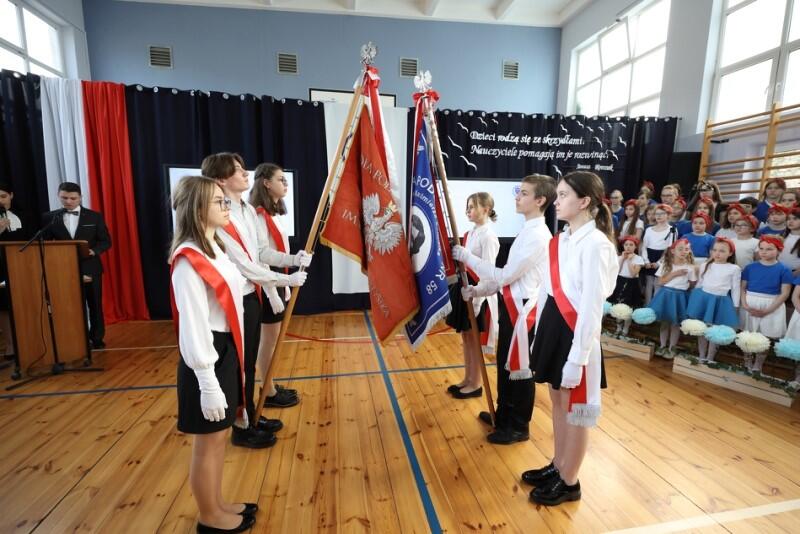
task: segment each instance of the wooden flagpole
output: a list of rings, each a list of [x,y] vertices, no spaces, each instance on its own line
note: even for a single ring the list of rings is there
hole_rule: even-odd
[[[312,252],[316,245],[322,219],[333,202],[345,165],[354,138],[354,134],[364,107],[363,86],[366,72],[364,70],[354,91],[347,117],[336,151],[336,159],[330,169],[325,184],[305,246],[305,252]],[[262,385],[258,402],[256,406],[255,422],[250,423],[255,425],[261,415],[267,395],[267,389],[265,385],[274,377],[275,369],[275,364],[281,351],[298,295],[300,287],[292,287],[290,299],[286,306],[273,355],[265,377],[262,377]],[[372,61],[366,61],[362,56],[362,61],[367,65]]]
[[[438,176],[442,184],[450,225],[456,240],[461,235],[458,230],[453,208],[448,189],[446,171],[442,155],[435,118],[433,111],[433,104],[430,98],[426,98],[423,104],[424,115],[429,127],[431,143]],[[493,426],[495,422],[495,411],[493,398],[480,340],[477,322],[471,300],[466,303],[467,312],[470,325],[471,338],[480,356],[480,366],[485,396]],[[456,262],[463,288],[469,285],[465,265],[461,262]]]

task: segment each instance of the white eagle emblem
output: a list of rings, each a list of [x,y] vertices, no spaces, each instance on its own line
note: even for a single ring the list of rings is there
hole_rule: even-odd
[[[402,236],[402,224],[388,221],[397,211],[396,205],[391,201],[385,208],[381,209],[379,196],[376,192],[363,198],[362,202],[366,245],[369,261],[373,259],[372,252],[373,250],[382,255],[386,254],[400,244]]]

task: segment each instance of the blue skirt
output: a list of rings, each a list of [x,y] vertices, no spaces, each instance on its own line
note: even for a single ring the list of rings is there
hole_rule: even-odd
[[[692,291],[688,300],[687,314],[689,318],[700,320],[711,325],[725,325],[734,328],[739,328],[739,318],[733,305],[730,295],[719,296],[708,293],[698,288]]]
[[[676,325],[680,324],[683,320],[687,318],[687,291],[663,286],[658,289],[650,303],[649,307],[654,310],[658,320],[662,321],[666,321]]]

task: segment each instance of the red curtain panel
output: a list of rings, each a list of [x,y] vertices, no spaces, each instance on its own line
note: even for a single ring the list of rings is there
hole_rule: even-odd
[[[145,320],[149,318],[144,291],[137,224],[137,206],[135,205],[124,86],[117,83],[82,81],[90,190],[92,204],[90,208],[103,213],[112,241],[112,248],[101,256],[104,269],[103,284],[103,305],[106,324],[129,320]]]

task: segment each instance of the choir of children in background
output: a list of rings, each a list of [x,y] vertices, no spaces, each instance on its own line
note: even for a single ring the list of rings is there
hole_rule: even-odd
[[[746,197],[727,205],[722,205],[715,184],[705,183],[689,206],[680,195],[680,187],[672,183],[662,188],[659,204],[651,183],[644,186],[635,199],[624,201],[619,191],[614,191],[612,210],[617,219],[616,229],[619,248],[619,273],[615,290],[609,299],[610,304],[624,303],[634,309],[644,306],[652,308],[661,324],[659,354],[671,360],[680,335],[680,324],[685,318],[697,319],[709,325],[725,325],[738,330],[759,332],[775,341],[784,337],[800,341],[800,193],[787,189],[784,180],[776,178],[768,181],[761,198]],[[702,336],[698,336],[700,362],[714,362],[718,347]],[[767,353],[746,357],[745,364],[749,371],[761,371]],[[618,323],[616,334],[627,335],[631,322],[630,318]],[[800,383],[800,363],[794,380]],[[720,225],[715,219],[715,213],[719,214]]]

